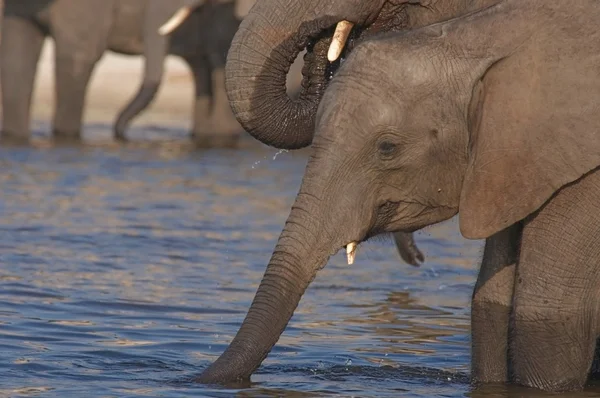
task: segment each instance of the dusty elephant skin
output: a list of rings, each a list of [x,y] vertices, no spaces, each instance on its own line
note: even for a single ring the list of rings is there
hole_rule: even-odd
[[[124,108],[115,125],[116,139],[126,140],[125,131],[131,120],[151,103],[158,89],[162,77],[164,60],[167,54],[179,55],[190,67],[195,81],[195,99],[192,136],[200,146],[234,146],[243,130],[231,112],[224,86],[224,68],[226,52],[240,21],[235,15],[235,5],[232,1],[181,0],[173,1],[151,0],[10,0],[6,2],[2,31],[1,59],[3,115],[2,140],[27,143],[29,139],[31,100],[37,64],[44,39],[48,35],[54,40],[56,48],[56,107],[52,124],[53,138],[59,141],[80,140],[85,98],[88,84],[95,65],[106,49],[123,54],[145,56],[144,80],[136,97]],[[158,29],[182,6],[194,7],[194,11],[170,36],[159,35]]]
[[[487,238],[484,255],[472,302],[472,375],[475,382],[512,382],[549,391],[580,390],[587,380],[599,331],[598,321],[600,249],[598,198],[600,194],[600,153],[598,100],[600,93],[598,44],[600,40],[600,5],[594,0],[575,2],[505,0],[477,12],[409,32],[388,34],[357,45],[324,92],[316,117],[316,129],[312,152],[299,192],[244,323],[226,351],[197,378],[202,383],[225,383],[248,378],[261,363],[283,332],[306,288],[331,255],[350,243],[359,243],[383,232],[415,230],[459,215],[461,233],[468,238]]]

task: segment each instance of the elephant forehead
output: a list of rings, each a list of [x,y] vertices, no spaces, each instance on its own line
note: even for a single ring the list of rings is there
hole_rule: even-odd
[[[401,114],[389,101],[383,100],[377,95],[365,90],[344,86],[341,91],[331,91],[326,94],[321,102],[317,116],[317,132],[335,141],[342,140],[351,133],[371,132],[379,126],[399,123]]]

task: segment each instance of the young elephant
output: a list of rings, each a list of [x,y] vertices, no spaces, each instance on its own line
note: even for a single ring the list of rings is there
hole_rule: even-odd
[[[478,12],[410,32],[384,36],[359,44],[341,67],[326,90],[318,110],[312,153],[296,200],[243,325],[225,352],[197,379],[202,382],[225,382],[249,377],[267,355],[284,330],[307,286],[332,255],[345,246],[352,258],[356,245],[382,232],[409,231],[446,220],[459,213],[460,229],[466,238],[486,238],[485,252],[472,301],[473,379],[480,382],[510,381],[547,390],[575,390],[583,387],[592,363],[600,318],[600,205],[600,138],[598,134],[600,127],[600,4],[594,0],[572,2],[506,0]]]

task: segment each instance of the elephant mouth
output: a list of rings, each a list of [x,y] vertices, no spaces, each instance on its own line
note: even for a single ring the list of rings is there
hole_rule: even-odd
[[[343,246],[346,252],[347,260],[348,265],[352,265],[355,260],[358,247],[361,243],[365,242],[374,237],[385,233],[398,232],[396,231],[388,231],[386,228],[394,217],[398,207],[400,206],[400,202],[385,201],[374,209],[371,221],[366,224],[367,226],[365,231],[359,234],[357,239],[352,240]],[[413,231],[401,231],[404,232],[415,232]]]
[[[357,25],[345,20],[340,21],[315,36],[309,36],[308,43],[305,48],[308,53],[313,53],[316,43],[324,41],[327,46],[327,65],[325,68],[325,78],[327,83],[331,80],[339,68],[355,47],[363,41],[379,34],[393,32],[398,32],[406,29],[408,21],[405,4],[397,5],[387,1],[375,22],[368,25]],[[312,61],[305,58],[305,63]],[[308,77],[305,73],[304,78]]]

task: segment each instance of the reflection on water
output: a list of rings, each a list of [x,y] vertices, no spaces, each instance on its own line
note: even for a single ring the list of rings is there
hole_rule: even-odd
[[[272,149],[191,151],[172,146],[127,146],[122,147],[2,148],[0,154],[2,196],[0,202],[0,396],[232,396],[320,396],[339,394],[346,396],[533,396],[529,390],[492,387],[472,392],[469,383],[469,301],[481,243],[461,239],[454,220],[416,234],[428,261],[419,269],[402,264],[390,239],[363,244],[355,265],[347,266],[343,254],[334,257],[309,289],[285,333],[248,388],[222,389],[194,384],[189,381],[220,354],[233,337],[245,315],[297,191],[306,161],[305,153],[278,153]]]

